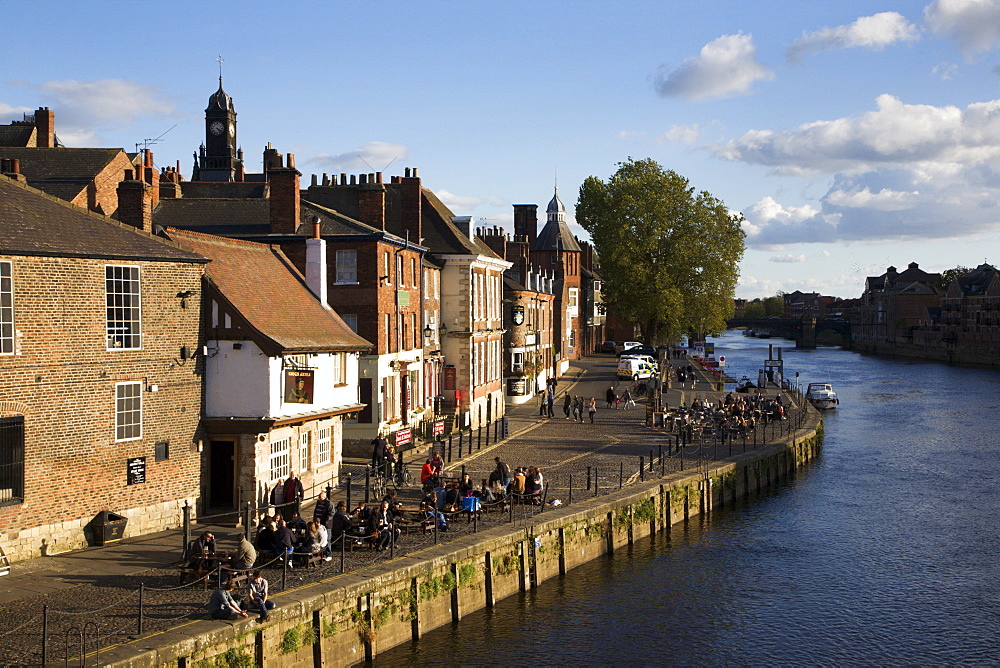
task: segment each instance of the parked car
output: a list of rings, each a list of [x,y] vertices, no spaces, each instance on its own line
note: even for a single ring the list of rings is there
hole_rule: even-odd
[[[612,340],[607,340],[602,344],[600,348],[600,352],[607,353],[614,353],[616,350],[616,342]]]
[[[626,356],[619,361],[617,372],[618,379],[630,379],[636,381],[645,378],[650,378],[656,373],[654,365],[648,363],[639,359]]]
[[[655,359],[657,356],[657,350],[652,346],[639,343],[638,344],[621,350],[616,354],[620,358],[624,355],[634,355],[636,354],[647,355]]]
[[[623,341],[617,343],[615,349],[616,352],[620,353],[625,350],[626,350],[643,345],[641,342],[633,341]]]

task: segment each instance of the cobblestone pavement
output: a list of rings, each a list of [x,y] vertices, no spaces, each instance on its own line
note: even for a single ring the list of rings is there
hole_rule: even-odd
[[[99,630],[102,646],[126,642],[138,635],[139,584],[144,584],[143,634],[206,619],[204,606],[210,594],[199,585],[179,589],[175,563],[181,543],[178,532],[166,532],[109,546],[15,564],[13,574],[0,579],[0,665],[37,665],[41,662],[42,606],[49,606],[48,661],[63,661],[64,656],[80,656],[80,629],[93,622]],[[616,358],[607,356],[580,360],[559,383],[555,418],[539,417],[537,400],[507,410],[511,437],[452,460],[445,470],[450,473],[469,472],[475,481],[487,477],[497,455],[513,467],[536,465],[542,469],[549,501],[559,499],[563,504],[599,493],[607,493],[638,478],[639,458],[643,457],[648,472],[650,451],[656,457],[674,436],[645,428],[645,405],[641,402],[631,410],[606,409],[603,395],[611,385],[620,393],[626,385],[615,378]],[[516,505],[513,513],[487,512],[477,524],[462,516],[453,518],[447,533],[404,536],[394,555],[411,554],[433,544],[436,539],[445,543],[500,524],[526,525],[545,508]],[[340,574],[340,554],[319,568],[265,571],[280,607],[283,577],[287,592],[320,581],[335,584]],[[561,408],[562,393],[597,398],[595,423],[565,420]],[[345,573],[386,562],[390,553],[361,549],[344,554]],[[669,405],[712,396],[712,392],[670,389],[662,395]],[[221,549],[234,548],[233,524],[226,526],[198,526],[193,533],[210,528],[220,537]],[[400,498],[411,502],[420,496],[418,485],[399,489]],[[414,451],[408,465],[415,476],[425,454]],[[664,461],[664,470],[676,470],[681,462],[676,458]],[[93,625],[88,630],[88,652],[94,648]],[[354,490],[353,502],[364,497],[362,487]],[[345,490],[338,487],[333,498],[344,498]],[[699,387],[710,387],[707,376]],[[652,476],[661,471],[658,460]],[[592,477],[588,490],[588,466]]]

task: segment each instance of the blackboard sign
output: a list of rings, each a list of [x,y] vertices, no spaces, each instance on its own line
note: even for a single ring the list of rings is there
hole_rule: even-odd
[[[145,482],[146,468],[146,457],[138,457],[136,458],[131,458],[127,460],[127,484],[131,485]]]
[[[665,425],[665,412],[653,412],[653,427],[658,428],[663,428]]]

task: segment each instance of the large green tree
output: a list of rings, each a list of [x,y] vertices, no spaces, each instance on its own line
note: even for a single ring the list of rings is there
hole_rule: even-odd
[[[605,300],[623,317],[639,324],[646,342],[662,343],[686,333],[698,335],[725,329],[725,320],[732,315],[738,267],[745,246],[740,214],[732,214],[719,199],[704,191],[696,192],[687,179],[649,159],[628,159],[607,182],[592,176],[581,185],[575,218],[590,234],[601,263]]]

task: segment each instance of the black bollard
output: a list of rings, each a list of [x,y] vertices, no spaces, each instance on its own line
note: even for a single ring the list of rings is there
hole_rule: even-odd
[[[596,497],[598,494],[598,471],[597,467],[594,467],[594,491]]]
[[[568,504],[572,504],[573,488],[573,479],[572,474],[569,474],[569,485],[568,500]]]
[[[461,432],[460,435],[458,447],[458,458],[461,459],[463,455],[463,440]]]
[[[140,582],[139,588],[138,609],[138,633],[140,636],[143,632],[143,615],[144,583]],[[85,656],[81,658],[85,660]]]
[[[350,513],[352,509],[351,502],[352,504],[352,475],[348,474],[347,478],[346,487],[346,499],[347,509]]]
[[[624,488],[623,487],[624,461],[621,461],[620,464],[619,488],[620,489]]]
[[[653,456],[653,452],[651,449],[649,452],[649,472],[652,473],[653,471],[653,467],[654,461]]]
[[[639,468],[640,482],[644,482],[644,457],[640,455],[639,460]]]
[[[365,495],[364,493],[365,504],[370,503],[370,496],[371,468],[366,466],[365,475]]]
[[[592,470],[590,466],[588,466],[587,469],[587,484],[586,489],[589,491],[591,488],[591,470]]]
[[[480,450],[482,446],[482,425],[480,425],[477,431],[477,450]],[[471,450],[471,438],[470,440],[470,452]]]
[[[449,433],[448,442],[447,456],[447,460],[450,464],[452,458],[453,436]]]

